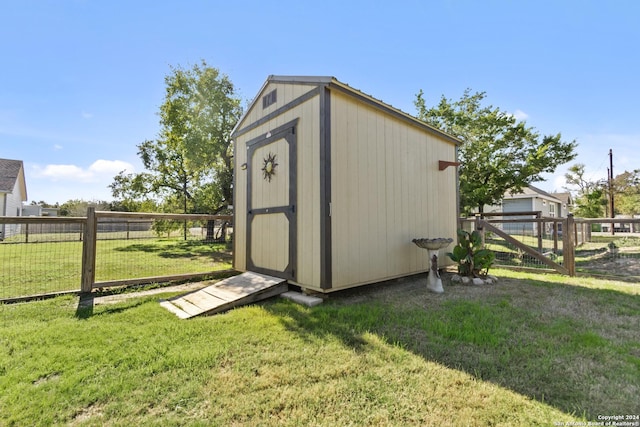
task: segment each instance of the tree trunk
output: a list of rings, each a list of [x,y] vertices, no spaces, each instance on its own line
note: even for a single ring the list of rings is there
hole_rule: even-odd
[[[205,241],[208,242],[213,242],[215,239],[214,233],[215,231],[215,221],[213,220],[208,220],[206,226],[206,234]]]
[[[187,194],[188,196],[187,187],[187,183],[185,180],[183,183],[183,213],[187,215]],[[183,235],[185,242],[187,239],[187,222],[185,219],[183,226]]]

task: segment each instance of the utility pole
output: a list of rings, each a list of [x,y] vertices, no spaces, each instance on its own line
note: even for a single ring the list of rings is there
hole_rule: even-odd
[[[611,218],[615,218],[614,209],[614,203],[613,180],[614,175],[613,172],[613,156],[612,149],[610,149],[609,152],[610,167],[608,171],[609,173],[609,178],[608,182],[609,190],[609,209]],[[611,235],[615,235],[614,222],[611,222]]]

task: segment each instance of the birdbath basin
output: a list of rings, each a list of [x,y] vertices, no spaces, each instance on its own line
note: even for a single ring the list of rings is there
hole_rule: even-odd
[[[435,238],[431,239],[425,238],[419,239],[413,239],[413,243],[415,243],[418,247],[429,250],[437,250],[445,247],[452,243],[453,239],[449,238]]]
[[[452,238],[422,238],[418,239],[412,239],[413,243],[419,247],[427,250],[428,252],[430,263],[430,267],[427,284],[427,289],[436,293],[443,293],[444,291],[438,269],[438,250],[447,246],[454,241]]]

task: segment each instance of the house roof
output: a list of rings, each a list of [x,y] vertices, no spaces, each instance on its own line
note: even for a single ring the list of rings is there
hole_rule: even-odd
[[[245,112],[243,116],[238,122],[232,132],[232,136],[237,132],[240,125],[259,99],[261,94],[269,83],[279,83],[302,84],[321,86],[325,86],[332,90],[337,90],[358,99],[390,114],[410,124],[427,131],[429,133],[437,135],[457,145],[461,144],[460,140],[439,129],[428,124],[409,114],[346,84],[330,76],[294,76],[270,75],[265,82]]]
[[[556,202],[563,202],[563,200],[551,194],[532,185],[528,185],[519,193],[512,193],[508,192],[505,194],[504,199],[512,199],[529,198],[536,195],[549,200]]]
[[[553,196],[560,200],[565,204],[570,205],[572,204],[572,198],[571,193],[567,192],[564,192],[560,193],[551,193]]]
[[[535,192],[543,196],[549,197],[550,198],[557,199],[557,197],[556,197],[551,194],[532,185],[528,185],[529,188]]]
[[[19,183],[23,190],[23,200],[26,200],[26,186],[24,181],[23,162],[20,160],[0,159],[0,193],[11,193],[14,189],[17,181],[20,179]]]

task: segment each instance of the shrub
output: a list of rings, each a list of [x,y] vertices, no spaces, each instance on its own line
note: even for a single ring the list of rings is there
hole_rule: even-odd
[[[492,265],[495,259],[495,254],[490,250],[482,248],[482,239],[481,235],[478,231],[468,232],[460,229],[457,233],[458,235],[458,243],[453,249],[453,251],[446,254],[449,258],[458,264],[458,274],[469,277],[477,277],[488,274],[489,269]]]

